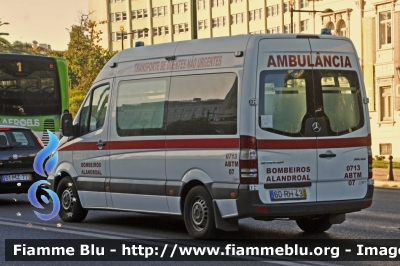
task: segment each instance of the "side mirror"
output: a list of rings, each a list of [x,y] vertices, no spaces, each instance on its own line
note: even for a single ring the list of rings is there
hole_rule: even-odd
[[[62,131],[62,135],[65,136],[70,137],[68,136],[73,136],[72,116],[72,114],[68,113],[67,114],[63,114],[62,117],[61,123],[62,127],[61,126]]]

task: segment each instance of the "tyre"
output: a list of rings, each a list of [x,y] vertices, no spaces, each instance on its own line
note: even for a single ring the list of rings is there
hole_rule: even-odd
[[[57,188],[57,194],[60,200],[60,208],[59,215],[62,220],[66,222],[81,222],[86,218],[88,211],[82,208],[78,194],[77,190],[71,177],[67,176],[67,177],[62,178]]]
[[[184,219],[186,228],[188,232],[193,238],[198,239],[209,239],[214,237],[217,230],[215,226],[215,222],[212,201],[212,199],[206,188],[202,186],[196,186],[190,190],[185,200],[184,205]]]
[[[296,220],[296,222],[300,229],[307,233],[319,233],[327,231],[332,225],[331,223],[328,215],[327,215],[317,218],[304,218]]]

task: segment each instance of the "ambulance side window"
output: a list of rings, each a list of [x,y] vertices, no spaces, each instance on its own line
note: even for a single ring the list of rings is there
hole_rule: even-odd
[[[132,80],[125,81],[121,81],[118,86],[117,95],[117,118],[116,120],[117,132],[119,136],[138,136],[163,135],[165,131],[164,128],[164,112],[167,89],[169,85],[169,78],[158,78],[154,79]]]
[[[105,120],[107,107],[108,107],[109,85],[107,84],[99,87],[91,91],[91,95],[87,98],[82,108],[80,115],[79,126],[80,124],[80,136],[96,130],[100,129],[103,125]]]
[[[87,133],[88,132],[87,127],[88,122],[89,118],[89,105],[91,97],[91,94],[86,100],[84,104],[80,113],[79,122],[79,129],[80,135],[83,135]]]
[[[233,73],[220,73],[218,74],[205,74],[197,75],[177,76],[171,77],[171,85],[168,103],[166,135],[233,135],[237,133],[237,101],[238,95],[237,76]]]

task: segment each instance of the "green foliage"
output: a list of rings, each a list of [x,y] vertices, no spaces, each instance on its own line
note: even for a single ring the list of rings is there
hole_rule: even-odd
[[[44,55],[45,53],[38,50],[33,50],[32,48],[32,44],[28,43],[24,43],[19,41],[14,41],[13,43],[7,46],[0,46],[0,52],[9,53],[31,54],[36,55]]]
[[[88,90],[100,71],[106,63],[113,55],[108,50],[103,48],[99,45],[101,31],[96,30],[97,22],[91,20],[86,16],[82,16],[81,25],[72,25],[70,32],[70,42],[68,45],[68,50],[63,53],[63,57],[67,59],[70,82],[70,111],[72,114],[76,114]],[[101,25],[106,22],[100,22]]]
[[[9,41],[2,37],[1,36],[9,35],[9,33],[0,32],[0,49],[4,47],[6,47],[10,45]],[[0,17],[0,26],[6,25],[10,24],[7,22],[2,22]]]
[[[375,160],[379,161],[383,161],[385,158],[385,156],[381,156],[375,155]]]
[[[388,161],[380,160],[375,160],[374,158],[373,163],[373,168],[386,168],[387,170],[389,162]],[[400,162],[393,162],[393,168],[400,169]]]

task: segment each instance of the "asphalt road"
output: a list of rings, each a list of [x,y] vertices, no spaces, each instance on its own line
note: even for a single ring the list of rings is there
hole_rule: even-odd
[[[177,217],[130,213],[123,212],[89,211],[88,217],[82,223],[64,223],[57,217],[49,221],[42,221],[33,213],[35,209],[27,199],[27,195],[6,194],[0,196],[0,235],[2,240],[0,244],[0,265],[72,265],[122,265],[129,265],[133,263],[120,263],[100,262],[95,263],[63,262],[43,262],[39,263],[27,262],[4,262],[5,239],[115,239],[122,238],[147,240],[158,239],[168,239],[172,241],[191,241],[185,229],[183,220]],[[249,219],[240,220],[240,232],[221,232],[218,238],[227,240],[246,239],[257,239],[261,241],[268,239],[320,239],[324,240],[337,239],[400,239],[400,189],[394,189],[376,188],[373,203],[371,207],[360,212],[347,214],[345,223],[338,225],[334,225],[327,233],[310,235],[302,232],[293,221],[278,221],[266,222]],[[363,262],[364,265],[391,265],[387,262]],[[283,262],[277,261],[272,263],[276,265],[301,265],[294,262]],[[310,265],[332,265],[332,262],[310,262]],[[143,263],[147,265],[160,265],[163,261]],[[195,265],[213,265],[213,262],[199,262]],[[357,262],[350,262],[345,265],[357,265]],[[240,265],[236,262],[229,262],[229,265]],[[167,264],[174,265],[178,264],[175,262]],[[344,263],[338,261],[335,265]],[[221,265],[221,261],[214,264]],[[46,209],[40,212],[45,213]],[[183,265],[187,264],[177,263]]]

